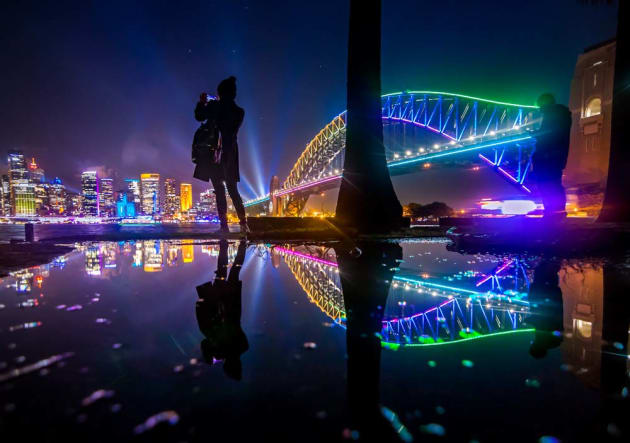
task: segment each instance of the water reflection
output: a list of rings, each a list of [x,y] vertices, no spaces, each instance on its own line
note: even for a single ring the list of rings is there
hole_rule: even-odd
[[[414,276],[412,269],[400,268],[403,261],[394,264],[393,269],[390,301],[383,305],[382,327],[379,333],[384,343],[390,347],[435,345],[462,340],[471,340],[490,335],[533,331],[525,320],[530,311],[527,297],[530,281],[524,260],[514,259],[504,260],[486,273],[471,270],[459,271],[453,275],[430,275],[425,272]],[[271,247],[272,257],[281,256],[306,294],[313,303],[338,325],[346,327],[346,310],[337,262],[336,249],[328,247],[307,246]]]
[[[558,274],[560,267],[558,260],[541,261],[535,268],[534,280],[530,287],[529,298],[532,315],[528,322],[535,328],[534,338],[529,351],[533,358],[544,358],[549,350],[558,347],[562,341],[563,335],[563,315],[562,292],[558,280]]]
[[[410,434],[403,428],[394,429],[392,425],[395,416],[382,414],[380,403],[380,385],[381,333],[383,326],[383,318],[392,279],[402,257],[402,248],[396,244],[363,243],[353,247],[335,246],[346,316],[347,370],[347,387],[352,429],[359,431],[359,437],[369,436],[371,440],[392,441],[399,433]]]
[[[242,380],[242,368],[240,356],[249,348],[248,340],[241,326],[242,297],[242,283],[240,279],[240,271],[245,258],[246,246],[245,240],[239,243],[236,255],[228,275],[228,242],[223,239],[220,243],[214,281],[209,281],[196,287],[199,299],[196,303],[196,315],[200,331],[206,336],[201,343],[201,348],[205,361],[213,365],[217,360],[224,360],[223,368],[226,375],[236,380]]]
[[[156,353],[176,354],[160,372],[147,364],[136,376],[149,374],[169,386],[166,376],[181,359],[197,361],[200,354],[210,365],[183,365],[177,382],[191,390],[184,377],[227,398],[240,388],[245,411],[252,391],[270,393],[257,387],[281,380],[292,393],[282,398],[297,404],[302,392],[309,392],[324,411],[331,392],[318,393],[317,371],[334,373],[337,380],[321,380],[346,396],[349,416],[333,422],[347,428],[346,438],[371,436],[385,442],[417,435],[421,425],[450,424],[447,436],[461,441],[494,439],[491,429],[472,430],[480,417],[471,411],[470,417],[417,418],[413,410],[444,405],[453,412],[460,403],[472,411],[471,398],[513,396],[525,405],[571,403],[584,411],[547,418],[531,415],[521,420],[542,423],[562,440],[625,435],[628,410],[628,330],[630,323],[628,270],[608,261],[522,255],[461,254],[447,251],[443,244],[426,242],[343,245],[250,245],[248,255],[246,243],[175,241],[147,241],[80,244],[77,251],[50,264],[14,272],[0,291],[2,314],[11,321],[0,324],[0,336],[23,347],[22,336],[48,333],[52,326],[64,339],[62,348],[53,340],[30,340],[34,350],[52,343],[56,345],[32,359],[36,361],[63,351],[76,351],[76,371],[83,367],[82,359],[103,331],[112,350],[113,343],[122,344],[116,355],[127,369],[134,354],[150,359]],[[460,371],[467,358],[474,359],[474,368],[463,374],[448,366],[447,360],[454,355]],[[13,368],[22,366],[15,351],[0,374],[12,378]],[[182,393],[181,403],[167,404],[186,420],[188,397]],[[537,434],[524,424],[524,438],[535,441],[544,434]],[[91,334],[73,334],[82,317]],[[78,290],[61,285],[59,280],[75,279]],[[497,429],[506,418],[494,407]],[[301,418],[283,411],[290,423],[300,423]],[[304,342],[317,342],[316,350],[302,350]],[[428,354],[439,364],[430,374]],[[205,408],[221,408],[208,396]],[[109,330],[96,319],[112,318]],[[91,389],[107,388],[110,377]],[[61,328],[54,323],[61,315],[67,315]],[[456,426],[460,420],[472,422],[472,427]],[[538,379],[541,383],[524,385],[526,379]],[[335,353],[335,339],[345,347]],[[228,377],[245,383],[224,383]],[[7,303],[9,293],[18,303]],[[85,341],[76,346],[75,335]],[[70,312],[83,305],[80,314]]]

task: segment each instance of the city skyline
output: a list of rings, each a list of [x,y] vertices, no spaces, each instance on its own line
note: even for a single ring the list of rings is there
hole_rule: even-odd
[[[0,176],[0,216],[7,217],[26,218],[60,216],[110,219],[135,218],[141,215],[160,220],[178,219],[184,221],[195,221],[197,217],[207,217],[216,214],[216,199],[213,204],[208,201],[210,193],[214,199],[214,191],[209,188],[199,193],[199,198],[195,199],[190,183],[182,183],[178,187],[174,178],[166,177],[162,183],[159,173],[140,173],[137,178],[128,177],[118,184],[112,177],[100,177],[97,170],[86,170],[81,173],[81,187],[77,193],[66,189],[61,178],[57,176],[48,180],[42,167],[36,162],[35,157],[28,157],[18,150],[10,150],[7,158],[8,172]],[[180,206],[180,195],[185,196]]]
[[[7,30],[17,44],[6,53],[8,89],[0,99],[3,109],[11,109],[0,132],[1,149],[18,148],[37,157],[76,191],[80,185],[80,173],[85,170],[115,171],[117,181],[147,170],[183,182],[191,181],[190,143],[198,123],[193,120],[193,107],[201,91],[213,91],[220,80],[232,74],[238,78],[238,102],[246,111],[240,135],[242,192],[246,199],[265,193],[272,175],[284,178],[304,146],[330,119],[345,109],[345,53],[347,10],[335,4],[229,3],[214,5],[193,5],[180,15],[176,5],[145,8],[141,4],[126,5],[124,14],[110,4],[90,4],[78,9],[66,5],[44,6],[25,12],[27,5],[15,4],[6,9]],[[507,4],[490,2],[482,15],[477,5],[449,2],[430,8],[419,8],[412,1],[383,2],[383,93],[415,88],[446,91],[531,105],[541,92],[551,91],[566,104],[576,59],[585,48],[614,36],[616,8],[563,0],[548,4],[539,0],[521,6],[516,17]],[[444,185],[459,180],[458,174],[447,172],[439,177],[417,177],[418,188],[432,182],[437,190],[425,197],[456,203],[465,190],[451,191]],[[400,27],[401,22],[421,23],[425,33],[440,44],[426,44],[421,55],[417,53],[416,26]],[[31,26],[51,36],[47,40],[37,39],[19,23],[26,12]],[[93,24],[88,40],[69,38],[84,22]],[[396,191],[408,202],[415,186],[403,181]],[[462,41],[476,40],[478,44],[461,52]],[[163,33],[163,17],[170,17],[168,39]],[[59,47],[67,48],[63,63],[56,56]],[[201,182],[192,182],[195,194],[203,190]],[[310,17],[306,30],[301,24],[303,17]],[[42,65],[48,67],[46,76],[39,72]],[[526,31],[536,22],[537,32]],[[38,121],[38,131],[33,131],[33,121]],[[61,17],[56,21],[48,21],[49,16]],[[260,46],[268,49],[261,58]],[[287,35],[296,35],[296,39],[282,39]],[[562,34],[569,38],[548,38]],[[215,17],[231,17],[220,22]],[[455,8],[459,14],[447,14]]]

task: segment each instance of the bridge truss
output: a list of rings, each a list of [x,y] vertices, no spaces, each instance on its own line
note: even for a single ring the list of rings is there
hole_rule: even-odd
[[[539,118],[538,107],[501,102],[445,92],[423,91],[407,91],[383,95],[382,100],[382,117],[385,124],[424,129],[443,138],[444,142],[426,146],[415,146],[415,138],[406,138],[404,128],[402,143],[387,147],[388,166],[394,174],[416,172],[418,166],[433,162],[471,157],[490,167],[502,177],[526,194],[531,193],[531,188],[525,184],[531,165],[531,157],[535,148],[535,132]],[[275,191],[275,196],[291,199],[317,192],[326,187],[334,186],[342,177],[346,130],[346,112],[344,111],[327,124],[306,146],[279,190]],[[267,202],[270,195],[245,202],[247,207]]]

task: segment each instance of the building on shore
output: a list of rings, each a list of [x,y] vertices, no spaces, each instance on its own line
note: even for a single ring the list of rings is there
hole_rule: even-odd
[[[160,214],[160,209],[159,205],[160,199],[160,175],[156,173],[143,173],[140,178],[141,188],[141,202],[142,214],[153,216]]]
[[[118,195],[119,195],[118,199],[116,203],[116,216],[120,218],[136,218],[136,206],[133,202],[128,200],[128,193],[120,191]]]
[[[216,196],[213,189],[209,189],[200,193],[199,208],[199,215],[203,217],[209,217],[217,215]]]
[[[48,190],[49,184],[45,182],[45,177],[44,170],[40,168],[34,158],[31,158],[31,161],[27,164],[28,172],[28,177],[30,184],[32,184],[34,188],[35,208],[36,214],[43,216],[49,215],[50,209],[48,198]]]
[[[8,170],[10,199],[11,215],[16,216],[32,216],[36,215],[35,198],[35,187],[30,180],[27,166],[22,152],[17,150],[10,150],[8,157]]]
[[[180,209],[182,213],[189,211],[193,207],[192,190],[192,185],[188,183],[180,183]]]
[[[116,207],[114,197],[114,186],[112,178],[100,178],[99,189],[100,194],[99,199],[99,212],[101,216],[105,217],[109,217],[114,216],[115,211]]]
[[[50,213],[54,215],[67,215],[67,202],[66,204],[67,195],[65,187],[62,182],[60,178],[56,177],[47,187],[48,195],[47,197],[50,210]]]
[[[82,195],[72,192],[66,192],[66,215],[73,216],[78,216],[82,215]]]
[[[572,115],[572,124],[569,156],[563,179],[567,191],[569,210],[585,212],[589,215],[597,215],[602,205],[608,170],[610,147],[613,90],[616,44],[613,39],[585,49],[578,57],[571,86],[569,105]]]
[[[0,178],[0,215],[7,216],[11,215],[10,193],[9,178],[8,174],[3,174]]]
[[[96,171],[84,171],[81,176],[82,188],[82,193],[81,191],[82,198],[81,211],[82,215],[92,217],[98,217],[100,208],[99,202],[100,198],[98,176]]]
[[[45,177],[44,170],[37,165],[35,158],[31,158],[31,162],[29,162],[28,166],[28,170],[29,180],[34,184],[40,184],[45,182]]]
[[[176,183],[175,179],[171,178],[166,178],[164,184],[164,215],[168,218],[173,218],[179,211],[178,197],[177,192]]]
[[[136,214],[141,213],[141,194],[140,183],[139,179],[126,178],[125,181],[127,188],[127,195],[128,201],[134,203],[136,208]]]

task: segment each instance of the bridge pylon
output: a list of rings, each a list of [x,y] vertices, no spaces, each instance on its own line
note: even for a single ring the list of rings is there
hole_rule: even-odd
[[[276,191],[280,190],[280,186],[279,177],[275,174],[271,179],[270,185],[269,189],[271,189],[269,193],[271,201],[271,216],[283,216],[283,210],[282,197],[276,195]]]

